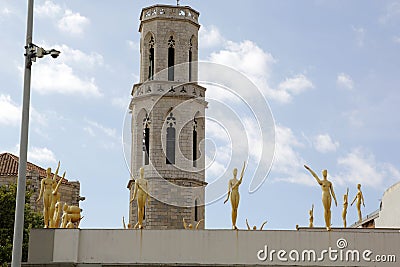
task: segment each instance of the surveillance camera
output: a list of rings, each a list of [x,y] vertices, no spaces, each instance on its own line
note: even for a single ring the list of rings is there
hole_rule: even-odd
[[[61,52],[54,49],[53,48],[50,52],[50,54],[53,58],[57,58],[60,54]]]

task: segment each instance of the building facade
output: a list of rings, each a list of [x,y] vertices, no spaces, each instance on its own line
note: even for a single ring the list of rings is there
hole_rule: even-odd
[[[182,218],[193,224],[205,218],[204,206],[205,196],[205,165],[204,150],[205,124],[205,110],[208,104],[204,99],[206,89],[197,84],[198,34],[200,26],[198,22],[199,13],[190,7],[186,6],[154,5],[143,9],[141,13],[139,31],[141,35],[140,44],[141,61],[140,66],[140,82],[133,86],[130,108],[132,115],[131,125],[132,137],[131,160],[131,179],[128,184],[131,199],[134,191],[134,179],[138,176],[140,167],[144,167],[145,177],[148,181],[150,198],[145,210],[144,226],[148,229],[183,229]],[[137,220],[137,204],[134,200],[130,205],[129,223],[133,226]],[[204,224],[200,224],[200,228],[204,228]]]

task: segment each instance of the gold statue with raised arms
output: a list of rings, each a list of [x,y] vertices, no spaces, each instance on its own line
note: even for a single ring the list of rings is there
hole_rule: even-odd
[[[135,181],[135,185],[132,199],[129,201],[132,202],[137,198],[138,217],[138,221],[136,225],[134,226],[135,230],[137,227],[142,230],[143,226],[143,222],[145,209],[145,205],[148,201],[148,183],[146,179],[144,177],[144,169],[142,166],[140,169],[140,178],[136,179]]]
[[[327,170],[322,170],[323,177],[322,181],[314,171],[310,169],[307,165],[303,165],[312,175],[316,180],[321,187],[322,191],[322,201],[324,208],[324,215],[326,227],[326,228],[329,232],[331,228],[331,197],[332,196],[335,202],[336,207],[337,206],[337,202],[332,183],[331,182],[327,180]]]
[[[246,166],[246,162],[244,162],[239,181],[236,177],[237,175],[237,168],[234,168],[233,173],[233,178],[229,180],[228,187],[228,192],[226,200],[224,201],[224,205],[228,200],[230,196],[231,201],[232,211],[231,220],[232,218],[232,227],[235,231],[237,228],[236,224],[237,216],[237,211],[239,203],[240,197],[239,191],[239,187],[242,182],[243,174],[244,176],[244,171]]]

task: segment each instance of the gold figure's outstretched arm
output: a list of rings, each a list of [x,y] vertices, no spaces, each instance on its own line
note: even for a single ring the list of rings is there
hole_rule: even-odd
[[[246,166],[246,161],[244,161],[244,162],[241,173],[239,181],[238,180],[239,186],[241,184],[243,177]]]
[[[224,204],[229,200],[231,189],[231,184],[229,181],[228,190],[227,197],[224,202]]]
[[[62,177],[58,182],[56,187],[53,191],[52,194],[55,195],[57,194],[59,187],[64,179],[66,174],[66,172],[64,172]]]
[[[59,161],[55,172],[53,176],[53,180],[56,181],[58,174],[58,173],[60,166],[60,161]]]
[[[330,190],[333,198],[335,202],[335,206],[337,206],[337,201],[334,191],[332,183],[330,185]]]
[[[184,229],[187,229],[187,225],[184,217],[183,219],[183,223]]]
[[[250,226],[249,226],[247,218],[246,219],[246,223],[248,230],[251,230]]]
[[[314,208],[314,204],[312,204],[312,207],[311,212],[313,213]]]
[[[317,175],[311,168],[306,165],[303,166],[312,174],[312,175],[321,186],[321,182],[322,183],[320,179]]]
[[[122,220],[124,229],[126,229],[126,226],[125,222],[124,217],[123,215]]]
[[[356,195],[352,202],[351,203],[351,207],[353,205],[357,198],[357,193]]]
[[[202,219],[199,221],[198,222],[196,225],[195,229],[198,230],[198,228],[200,224],[200,223],[204,221],[204,219]]]
[[[44,179],[42,179],[41,182],[41,184],[39,196],[37,200],[36,199],[36,203],[37,201],[38,203],[41,198],[43,194],[44,183]]]
[[[263,228],[265,225],[266,223],[267,225],[267,221],[264,221],[260,228],[260,230],[263,230]]]

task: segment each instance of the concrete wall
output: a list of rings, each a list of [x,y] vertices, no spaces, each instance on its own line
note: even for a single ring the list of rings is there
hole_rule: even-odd
[[[391,228],[400,228],[400,182],[386,190],[382,198],[381,205],[381,209],[379,213],[379,217],[375,221],[375,227],[380,228],[380,227]]]
[[[400,230],[378,229],[334,229],[330,232],[320,228],[314,228],[295,231],[244,231],[222,230],[93,230],[65,229],[32,229],[29,246],[29,264],[33,266],[43,264],[64,264],[68,263],[85,265],[94,264],[99,266],[114,265],[152,265],[159,264],[163,266],[174,265],[190,266],[197,265],[218,265],[222,266],[243,265],[271,265],[322,266],[398,266],[400,259]],[[379,260],[390,261],[384,263]]]

